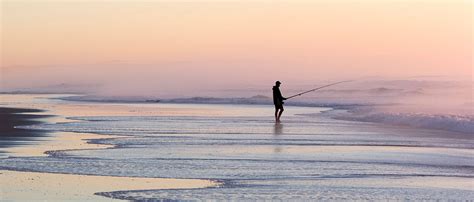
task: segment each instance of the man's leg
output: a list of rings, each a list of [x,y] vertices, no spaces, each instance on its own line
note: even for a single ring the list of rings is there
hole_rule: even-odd
[[[282,114],[284,110],[283,107],[281,108],[280,109],[277,120],[279,121]]]
[[[280,109],[276,108],[275,109],[275,121],[278,121],[278,110]]]

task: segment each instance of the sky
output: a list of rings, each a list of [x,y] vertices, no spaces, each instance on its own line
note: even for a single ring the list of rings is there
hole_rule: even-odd
[[[119,94],[129,92],[139,93],[172,91],[185,93],[202,89],[231,88],[272,85],[275,80],[281,80],[284,84],[309,83],[314,81],[377,77],[407,78],[417,76],[442,76],[473,80],[473,41],[472,37],[473,17],[473,2],[468,0],[360,0],[269,1],[191,0],[187,1],[67,0],[1,0],[1,61],[0,90],[64,84],[96,84],[102,87],[98,91]]]

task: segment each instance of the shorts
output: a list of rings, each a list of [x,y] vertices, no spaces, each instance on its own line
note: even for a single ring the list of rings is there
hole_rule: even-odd
[[[275,109],[283,109],[283,104],[275,104]]]

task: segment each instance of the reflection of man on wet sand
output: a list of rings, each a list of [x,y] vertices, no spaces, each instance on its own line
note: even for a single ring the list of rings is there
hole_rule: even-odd
[[[274,128],[273,134],[276,135],[281,135],[283,132],[283,125],[280,123],[275,123]]]
[[[276,81],[275,87],[274,85],[272,89],[273,91],[273,99],[275,107],[275,120],[276,122],[280,122],[280,118],[284,110],[283,106],[284,102],[282,101],[288,99],[283,97],[279,88],[281,83],[280,81]]]
[[[277,122],[274,125],[274,132],[273,130],[275,144],[274,149],[274,153],[281,153],[283,149],[281,145],[277,142],[279,141],[279,136],[283,134],[283,125],[281,123]]]

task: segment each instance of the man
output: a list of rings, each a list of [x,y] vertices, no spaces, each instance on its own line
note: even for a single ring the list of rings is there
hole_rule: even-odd
[[[275,107],[275,120],[276,122],[280,122],[280,118],[284,110],[283,106],[284,102],[282,101],[288,99],[283,97],[279,88],[281,83],[280,81],[276,81],[275,87],[274,85],[272,89],[273,91],[273,99]]]

